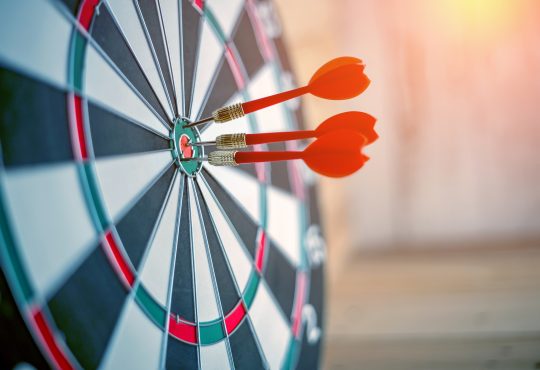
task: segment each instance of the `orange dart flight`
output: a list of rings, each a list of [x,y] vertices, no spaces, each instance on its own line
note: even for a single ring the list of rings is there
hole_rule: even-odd
[[[301,159],[315,172],[325,176],[338,178],[350,175],[360,169],[369,158],[360,152],[366,142],[366,138],[362,135],[354,131],[342,130],[327,133],[316,140],[302,151],[259,151],[253,152],[215,151],[208,154],[208,161],[210,164],[223,166],[233,166],[244,163],[267,162]]]
[[[330,61],[319,68],[314,74],[307,85],[302,87],[243,103],[239,103],[218,109],[211,116],[184,126],[190,127],[202,124],[211,121],[222,123],[241,117],[245,115],[276,104],[281,103],[308,93],[324,99],[339,100],[350,99],[362,93],[369,86],[370,81],[364,73],[365,66],[360,59],[352,57],[340,57]]]
[[[341,113],[329,118],[321,123],[316,129],[312,130],[266,133],[248,134],[240,133],[224,134],[217,137],[215,141],[192,143],[193,146],[215,145],[219,149],[238,149],[253,145],[302,139],[317,138],[324,134],[335,131],[344,130],[348,130],[357,132],[366,138],[366,145],[370,144],[376,140],[378,136],[374,129],[376,119],[367,113],[352,111]]]

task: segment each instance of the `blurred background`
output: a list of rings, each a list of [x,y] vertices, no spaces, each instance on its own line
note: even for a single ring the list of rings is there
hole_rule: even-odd
[[[361,97],[345,102],[325,101],[310,97],[304,99],[307,120],[313,127],[330,116],[346,110],[363,110],[379,118],[376,128],[381,138],[366,151],[372,158],[361,172],[342,181],[320,179],[328,254],[328,281],[325,365],[326,369],[506,369],[540,369],[540,67],[540,0],[276,0],[299,83],[306,83],[315,69],[334,56],[349,55],[362,57],[372,84]]]

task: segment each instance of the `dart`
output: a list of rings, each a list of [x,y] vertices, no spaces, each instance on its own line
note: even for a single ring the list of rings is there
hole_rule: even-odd
[[[310,168],[315,172],[325,176],[337,178],[347,176],[355,172],[370,158],[361,153],[361,149],[366,143],[366,138],[357,132],[345,130],[340,130],[327,133],[319,138],[302,151],[260,151],[252,152],[230,151],[218,151],[210,152],[207,158],[187,158],[182,160],[206,160],[211,164],[217,166],[236,166],[240,164],[263,162],[269,162],[302,159],[306,164]]]
[[[317,138],[327,133],[340,130],[348,130],[358,132],[366,138],[366,145],[370,144],[376,140],[378,136],[374,129],[376,119],[370,115],[363,112],[352,111],[338,114],[329,118],[321,123],[316,129],[311,130],[252,134],[238,133],[226,134],[218,136],[215,141],[200,142],[190,144],[194,146],[216,145],[217,149],[240,149],[252,145],[313,138]]]
[[[218,109],[211,116],[189,124],[183,127],[192,127],[212,121],[218,123],[222,123],[239,118],[245,115],[276,104],[281,103],[308,93],[324,99],[335,100],[342,100],[352,98],[362,93],[369,85],[370,81],[364,73],[364,65],[361,59],[353,57],[339,57],[328,62],[322,66],[314,73],[309,82],[308,85],[266,97],[242,103],[238,103]]]

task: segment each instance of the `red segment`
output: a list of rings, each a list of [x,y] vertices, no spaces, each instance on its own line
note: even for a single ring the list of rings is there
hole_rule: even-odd
[[[173,315],[171,314],[169,318],[169,333],[173,336],[188,343],[197,344],[197,329],[195,325],[181,321],[177,321]]]
[[[226,329],[228,334],[232,333],[246,315],[246,310],[242,301],[240,301],[238,305],[226,316],[225,321]]]
[[[238,63],[229,45],[227,45],[225,49],[225,55],[234,77],[236,84],[239,89],[243,89],[245,84],[244,78],[243,77]]]
[[[100,0],[85,0],[81,6],[79,12],[78,19],[80,24],[87,30],[88,30],[93,17],[95,11],[95,7],[99,4]]]
[[[261,229],[259,231],[259,244],[258,248],[256,252],[255,260],[256,266],[257,271],[262,272],[264,260],[264,256],[266,244],[266,236],[265,232]]]
[[[202,0],[193,0],[193,5],[201,12],[203,12],[204,8],[204,1]]]
[[[294,336],[298,338],[300,331],[301,324],[302,320],[302,309],[304,304],[306,285],[306,274],[303,272],[299,272],[297,275],[296,289],[295,306],[294,310],[293,319],[292,331]]]
[[[133,273],[128,263],[125,259],[118,246],[114,239],[112,232],[108,231],[105,235],[105,239],[106,243],[103,243],[103,247],[107,255],[115,268],[126,285],[128,289],[133,286],[135,278]]]
[[[193,156],[193,148],[188,144],[190,143],[190,139],[187,135],[183,135],[180,137],[179,144],[183,159],[184,158],[192,158]]]
[[[40,310],[37,309],[31,313],[32,322],[37,330],[36,330],[39,335],[39,338],[51,361],[54,363],[54,367],[60,369],[74,369],[74,366],[70,362],[66,355],[57,343],[53,333],[44,315]]]
[[[87,149],[86,145],[84,128],[82,110],[82,104],[81,97],[77,95],[71,94],[69,95],[73,95],[72,99],[74,111],[74,115],[76,126],[77,141],[79,146],[79,152],[82,160],[87,160]]]

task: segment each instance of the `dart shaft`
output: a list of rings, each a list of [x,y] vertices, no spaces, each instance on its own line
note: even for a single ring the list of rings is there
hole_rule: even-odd
[[[301,159],[303,152],[299,151],[282,151],[268,152],[262,151],[260,152],[237,152],[235,155],[235,162],[239,164],[246,163],[268,162],[281,161],[292,160],[297,159]]]
[[[266,97],[258,99],[243,103],[242,106],[244,114],[248,114],[256,111],[297,97],[309,92],[309,86],[302,87],[280,93]]]
[[[246,144],[249,145],[263,144],[266,143],[279,142],[293,140],[298,140],[312,138],[316,135],[315,131],[311,130],[307,130],[303,131],[280,132],[272,133],[246,134]]]

